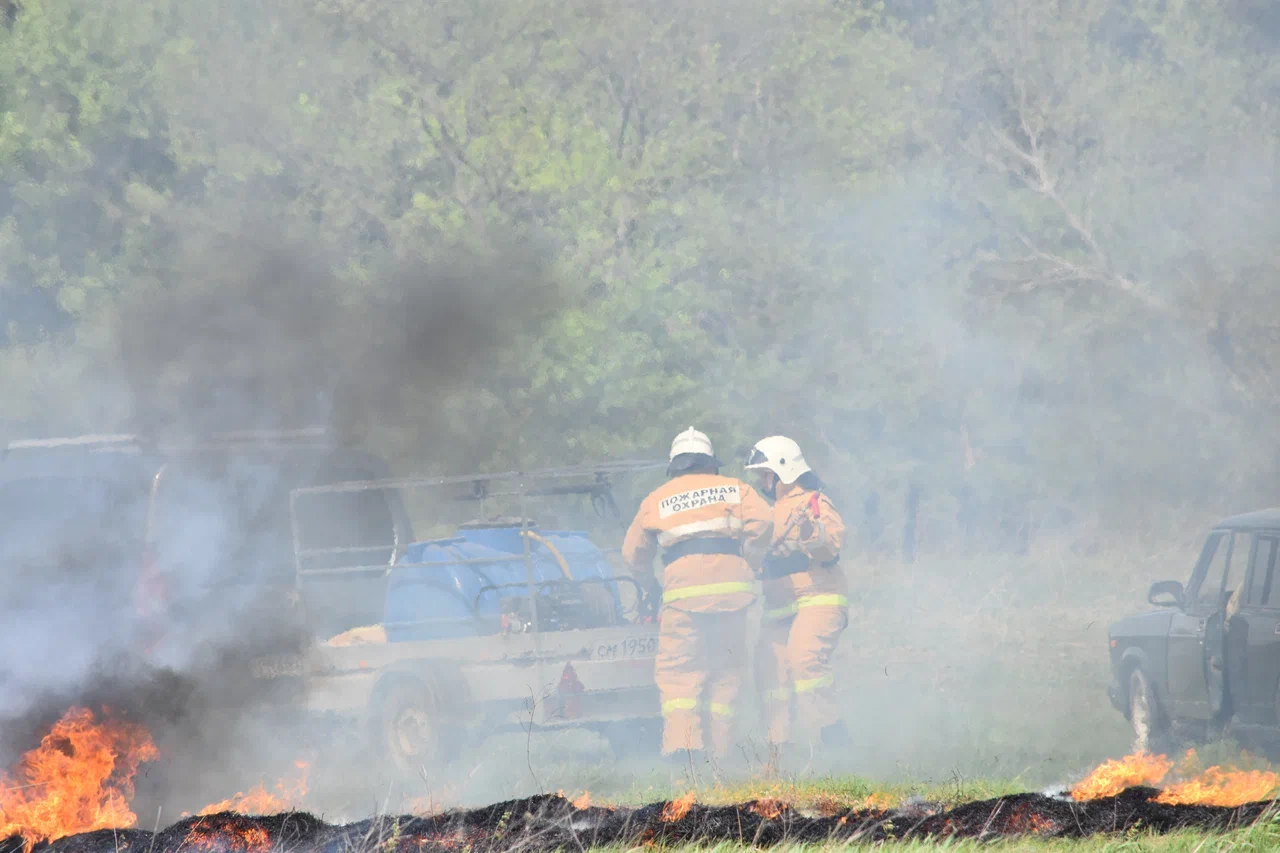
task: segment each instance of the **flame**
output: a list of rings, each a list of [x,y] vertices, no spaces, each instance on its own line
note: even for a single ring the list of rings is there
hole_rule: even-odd
[[[274,793],[267,791],[264,784],[260,783],[248,792],[238,792],[234,797],[206,806],[197,813],[201,816],[206,816],[229,812],[248,815],[269,815],[297,809],[307,793],[307,781],[309,770],[309,763],[298,760],[295,764],[299,771],[299,777],[291,786],[287,786],[283,780],[277,781]]]
[[[1280,773],[1269,770],[1231,770],[1216,765],[1203,770],[1195,750],[1188,750],[1176,766],[1163,755],[1155,756],[1140,753],[1103,763],[1070,792],[1075,800],[1089,800],[1113,796],[1134,785],[1159,785],[1169,779],[1179,780],[1165,786],[1154,802],[1167,805],[1203,805],[1232,807],[1269,799],[1280,790]]]
[[[444,806],[436,801],[433,797],[415,797],[406,801],[403,807],[407,813],[416,817],[431,817],[440,813],[444,810]]]
[[[148,732],[141,726],[109,720],[107,712],[99,723],[89,709],[72,708],[51,728],[38,747],[24,754],[12,776],[0,771],[0,838],[21,834],[28,850],[37,842],[93,830],[134,826],[137,818],[128,805],[133,793],[133,780],[140,764],[154,759],[158,752]]]
[[[573,800],[571,804],[575,810],[579,810],[588,809],[591,805],[591,795],[589,791],[584,791],[580,796]]]
[[[1197,778],[1167,787],[1155,798],[1155,802],[1168,805],[1186,805],[1190,804],[1233,807],[1268,799],[1280,786],[1280,774],[1269,771],[1226,771],[1219,767],[1211,767]]]
[[[1108,760],[1094,770],[1071,790],[1071,797],[1078,801],[1098,799],[1116,796],[1127,788],[1142,785],[1156,785],[1166,777],[1174,763],[1163,755],[1151,755],[1141,751],[1118,760]]]
[[[811,808],[817,814],[822,817],[833,817],[844,813],[846,810],[845,806],[833,796],[826,794],[821,794],[814,798]]]
[[[869,811],[887,811],[895,806],[895,801],[890,795],[881,793],[872,793],[867,796],[861,801],[857,807],[858,810]]]
[[[233,823],[217,823],[211,824],[201,821],[190,828],[181,845],[185,849],[201,851],[217,851],[217,853],[264,853],[272,848],[271,841],[268,833],[263,827]]]
[[[751,806],[751,811],[763,818],[768,819],[775,819],[781,815],[784,805],[781,801],[771,797],[766,797],[754,802]]]
[[[1180,778],[1190,778],[1200,774],[1203,769],[1198,756],[1194,748],[1187,750],[1183,757],[1177,764],[1172,771],[1174,775]]]
[[[661,819],[666,822],[675,822],[684,818],[688,813],[696,800],[696,792],[690,791],[684,795],[664,805],[661,815]]]
[[[1057,823],[1051,819],[1035,812],[1027,806],[1022,806],[1011,815],[1007,824],[1008,831],[1020,834],[1042,834],[1052,832],[1058,829]]]

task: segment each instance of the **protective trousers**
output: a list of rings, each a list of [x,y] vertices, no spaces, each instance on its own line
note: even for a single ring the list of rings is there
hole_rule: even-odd
[[[733,722],[746,668],[747,648],[747,609],[693,613],[666,606],[661,610],[659,644],[655,665],[655,676],[660,696],[663,719],[662,754],[668,755],[683,749],[701,750],[706,748],[704,738],[705,720],[709,720],[710,741],[713,754],[722,758],[728,756],[732,745]]]
[[[777,746],[793,740],[793,718],[797,722],[803,736],[816,740],[821,730],[839,721],[839,711],[834,696],[833,652],[848,623],[847,607],[842,606],[808,606],[795,609],[795,613],[764,620],[755,659],[757,687],[762,693],[769,743]]]

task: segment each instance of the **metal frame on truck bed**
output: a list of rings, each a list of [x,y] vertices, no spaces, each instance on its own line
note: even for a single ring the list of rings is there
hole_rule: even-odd
[[[413,775],[421,766],[451,757],[465,740],[506,729],[577,727],[595,729],[617,748],[656,733],[661,724],[652,664],[657,650],[656,603],[647,590],[625,575],[573,578],[564,554],[528,518],[528,503],[533,498],[587,496],[597,515],[621,518],[611,492],[615,477],[664,468],[665,463],[621,462],[524,472],[431,478],[406,478],[335,483],[295,489],[289,494],[298,589],[330,579],[363,575],[385,580],[398,571],[455,572],[457,567],[523,563],[525,579],[518,583],[484,583],[471,601],[470,617],[391,622],[354,631],[316,646],[306,661],[258,661],[259,677],[306,678],[309,710],[356,718],[367,725],[376,745],[399,771]],[[518,517],[491,519],[462,529],[506,527],[520,536],[520,552],[428,562],[403,562],[409,544],[398,530],[394,542],[337,548],[308,548],[301,521],[307,502],[335,494],[390,489],[403,501],[410,491],[432,491],[454,501],[477,502],[483,519],[492,500],[514,501]],[[462,621],[473,627],[472,635],[388,641],[390,631],[456,626]],[[565,576],[549,580],[536,577],[537,549],[551,556]],[[501,620],[480,613],[481,598],[500,598]],[[635,590],[635,606],[630,610],[622,604],[621,587]],[[503,595],[516,587],[518,596]],[[564,619],[563,608],[575,611]]]

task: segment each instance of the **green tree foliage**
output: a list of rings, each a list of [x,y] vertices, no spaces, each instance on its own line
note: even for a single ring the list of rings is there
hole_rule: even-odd
[[[948,504],[952,493],[1066,504],[1104,516],[1140,502],[1265,501],[1277,469],[1268,433],[1280,404],[1275,210],[1280,90],[1270,19],[1247,1],[1216,6],[1171,0],[856,2],[755,0],[687,7],[661,0],[605,5],[574,0],[306,0],[302,3],[25,0],[0,36],[0,290],[8,419],[23,428],[126,426],[129,402],[85,385],[113,355],[111,314],[122,299],[159,287],[182,291],[182,257],[195,242],[251,218],[274,220],[335,254],[355,300],[385,255],[434,258],[514,233],[549,247],[568,293],[551,326],[506,348],[485,375],[427,394],[422,403],[457,436],[484,435],[492,465],[659,453],[673,432],[693,422],[713,432],[729,457],[771,431],[795,434],[849,500],[873,488],[898,497],[912,479]],[[412,423],[373,423],[377,443],[400,459],[423,455]],[[456,458],[436,444],[418,466],[443,467]]]

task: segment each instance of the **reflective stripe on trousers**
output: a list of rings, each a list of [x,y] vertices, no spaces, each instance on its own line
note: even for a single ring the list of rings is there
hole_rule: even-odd
[[[798,680],[794,682],[794,689],[797,694],[812,692],[823,688],[832,686],[834,683],[834,678],[830,674],[817,678]]]
[[[812,607],[848,607],[848,600],[846,596],[838,594],[821,594],[817,595],[804,596],[797,599],[789,605],[783,607],[766,610],[765,618],[771,620],[779,620],[795,615],[802,609]]]
[[[831,658],[848,623],[848,610],[844,607],[810,604],[814,599],[825,602],[838,601],[844,596],[811,596],[788,618],[763,621],[756,653],[756,682],[760,689],[769,742],[773,744],[792,742],[795,726],[801,738],[816,738],[823,728],[840,720],[840,709],[834,694],[834,671]]]
[[[698,700],[686,698],[678,698],[663,702],[661,712],[664,717],[680,711],[696,711],[699,706]],[[711,702],[707,704],[709,711],[715,715],[730,717],[735,716],[736,712],[733,707],[723,703]]]
[[[695,585],[664,591],[662,601],[665,604],[697,597],[742,593],[755,593],[754,584],[747,582],[722,582],[718,583]]]
[[[798,694],[807,693],[834,685],[834,678],[830,674],[816,678],[797,680],[794,684],[794,692]],[[765,699],[771,701],[786,701],[790,699],[793,689],[790,685],[766,690]]]
[[[735,745],[732,726],[740,698],[746,657],[747,611],[745,607],[732,611],[699,613],[664,607],[661,615],[658,653],[654,661],[654,676],[660,696],[660,708],[663,718],[663,754],[669,755],[681,750],[710,748],[710,752],[722,758],[729,756]]]
[[[794,688],[794,693],[799,694],[807,693],[834,685],[834,678],[830,674],[816,678],[797,680],[793,686],[786,686],[770,689],[765,692],[764,698],[769,701],[786,701],[790,699]]]

